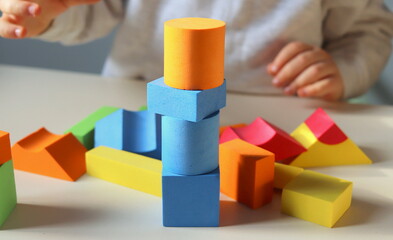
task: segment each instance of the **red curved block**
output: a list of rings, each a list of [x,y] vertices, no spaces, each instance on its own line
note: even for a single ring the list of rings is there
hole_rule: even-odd
[[[252,123],[247,126],[239,128],[227,128],[222,134],[220,138],[220,144],[234,139],[239,138],[247,142],[255,145],[274,153],[276,157],[276,161],[280,161],[297,155],[307,150],[305,148],[286,132],[270,123],[264,120],[260,117],[258,117]]]
[[[336,124],[327,114],[322,108],[318,108],[312,115],[305,120],[305,123],[313,133],[318,140],[323,143],[332,145],[340,143],[344,141],[348,138]]]
[[[47,176],[70,181],[75,181],[86,172],[85,154],[86,148],[70,133],[62,135],[56,135],[49,132],[44,128],[42,128],[29,135],[16,143],[12,148],[12,152],[15,169],[21,170]]]

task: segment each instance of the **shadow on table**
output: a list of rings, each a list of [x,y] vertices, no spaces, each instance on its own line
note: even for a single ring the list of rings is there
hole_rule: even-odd
[[[372,148],[368,146],[359,146],[362,151],[374,162],[372,163],[378,163],[382,162],[386,160],[386,157],[382,156],[383,150],[375,149],[377,148]]]
[[[241,225],[264,222],[268,222],[288,217],[287,215],[281,213],[281,191],[275,190],[273,201],[269,204],[258,209],[253,210],[242,204],[240,204],[232,200],[221,200],[220,205],[220,227]],[[384,214],[391,214],[387,210],[384,202],[378,202],[355,198],[353,198],[350,208],[346,212],[338,221],[333,228],[340,228],[358,225],[373,224],[373,222],[378,215],[380,217]],[[393,233],[393,228],[385,230]],[[301,222],[305,220],[297,219]]]
[[[252,209],[242,204],[236,202],[232,200],[220,200],[220,227],[239,225],[269,221],[283,217],[280,211],[281,205],[281,193],[275,192],[272,202],[258,209]]]
[[[373,216],[377,215],[377,212],[382,211],[384,211],[384,207],[371,202],[367,202],[367,201],[354,198],[352,200],[351,206],[345,213],[337,222],[334,227],[335,228],[348,227],[356,225],[360,225],[368,223],[372,220]]]
[[[97,211],[79,208],[62,207],[54,206],[48,206],[28,204],[17,204],[16,208],[7,220],[3,226],[2,230],[18,229],[27,228],[32,228],[44,226],[56,225],[73,224],[77,224],[97,218],[99,214]]]

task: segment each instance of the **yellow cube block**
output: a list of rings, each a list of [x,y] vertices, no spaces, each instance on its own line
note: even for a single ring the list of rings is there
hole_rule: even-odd
[[[86,159],[87,173],[92,176],[114,183],[140,191],[161,197],[162,195],[162,179],[162,163],[158,160],[133,153],[102,146],[100,146],[91,150],[86,153]]]
[[[274,188],[278,189],[282,189],[293,179],[304,171],[304,169],[299,167],[291,166],[275,162],[274,177]]]
[[[282,212],[292,216],[328,227],[333,227],[334,225],[350,206],[352,197],[352,182],[319,173],[313,171],[305,170],[284,187],[282,194]]]

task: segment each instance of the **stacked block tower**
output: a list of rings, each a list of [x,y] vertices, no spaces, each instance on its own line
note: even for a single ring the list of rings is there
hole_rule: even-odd
[[[202,18],[181,18],[167,21],[164,27],[164,77],[149,83],[147,88],[148,100],[148,110],[158,114],[162,115],[162,161],[163,167],[162,174],[163,226],[174,227],[188,226],[195,227],[219,226],[219,204],[220,180],[218,164],[219,110],[225,106],[226,100],[226,84],[224,78],[225,22],[217,20]]]

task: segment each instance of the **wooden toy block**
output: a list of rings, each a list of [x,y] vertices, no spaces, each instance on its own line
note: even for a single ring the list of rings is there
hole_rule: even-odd
[[[173,173],[184,175],[192,175],[203,174],[212,171],[218,167],[218,146],[219,112],[216,113],[203,120],[196,122],[191,122],[176,118],[165,116],[162,117],[162,159],[165,169]]]
[[[3,164],[8,161],[12,158],[11,153],[10,142],[9,133],[0,130],[0,165]]]
[[[250,124],[244,127],[234,128],[229,128],[225,129],[220,138],[220,144],[230,140],[238,138],[274,153],[276,161],[280,161],[297,155],[307,150],[291,136],[281,129],[266,121],[260,117],[258,117]]]
[[[86,153],[86,157],[87,173],[94,177],[140,191],[157,196],[162,196],[162,184],[161,180],[162,176],[162,164],[159,160],[147,157],[137,154],[120,150],[110,148],[105,146],[101,146],[91,150]]]
[[[165,83],[169,86],[174,88],[190,90],[202,90],[215,88],[223,84],[224,76],[225,22],[219,20],[203,18],[182,18],[178,19],[173,19],[165,22],[164,27],[164,71]]]
[[[301,167],[335,166],[336,165],[367,164],[373,163],[356,144],[342,132],[342,131],[322,109],[319,109],[313,114],[303,123],[299,127],[293,131],[291,135],[305,147],[307,151],[294,158],[290,165]]]
[[[64,132],[65,134],[70,133],[71,133],[88,149],[92,149],[94,146],[94,133],[95,123],[99,120],[114,112],[118,110],[120,108],[114,107],[105,106],[98,109],[98,110],[91,114],[81,121],[73,126],[71,128]]]
[[[220,156],[219,160],[220,166],[220,170],[221,192],[239,202],[244,204],[253,209],[259,208],[268,203],[271,202],[273,194],[274,168],[274,154],[268,151],[251,144],[240,139],[235,139],[219,145]]]
[[[0,166],[0,227],[2,226],[15,207],[17,202],[16,189],[15,187],[14,172],[12,160],[8,160],[8,161],[1,165]]]
[[[158,159],[161,159],[161,117],[149,111],[128,111],[124,109],[119,109],[119,110],[98,121],[97,122],[95,128],[95,147],[104,146],[136,153],[151,157]]]
[[[46,176],[71,181],[75,181],[85,173],[86,171],[85,155],[86,149],[76,138],[73,134],[69,133],[64,135],[56,135],[49,132],[44,128],[40,128],[40,129],[17,142],[12,148],[12,152],[15,169],[21,170]]]
[[[219,136],[221,136],[224,131],[229,127],[234,128],[238,128],[247,126],[248,125],[244,123],[240,123],[238,124],[223,126],[222,125],[219,129]]]
[[[219,224],[219,206],[220,179],[219,168],[209,173],[192,176],[178,175],[170,172],[163,169],[162,176],[163,218],[163,225],[167,227],[217,227]]]
[[[327,227],[333,227],[334,225],[350,206],[352,195],[352,182],[333,177],[312,171],[305,170],[285,186],[282,193],[282,212],[289,215]]]
[[[304,171],[304,169],[299,167],[291,166],[279,163],[275,163],[274,178],[274,188],[279,189],[283,189],[287,184]]]
[[[203,119],[226,106],[226,82],[215,88],[201,91],[202,90],[182,90],[170,87],[165,84],[163,78],[160,78],[147,84],[147,95],[148,110],[159,114],[174,117],[189,121],[196,122]]]

